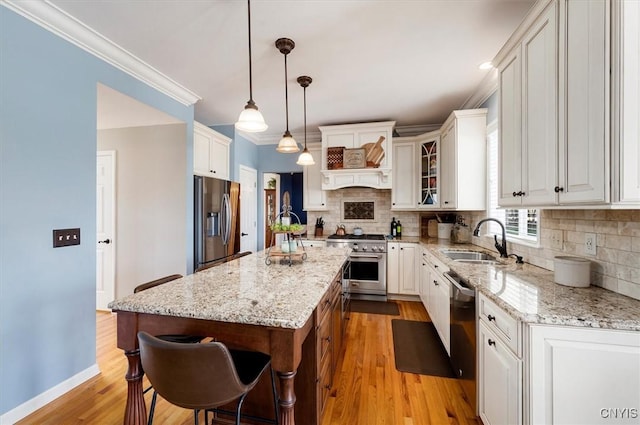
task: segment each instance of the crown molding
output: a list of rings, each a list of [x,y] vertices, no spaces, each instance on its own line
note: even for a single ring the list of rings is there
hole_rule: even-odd
[[[463,104],[459,109],[473,109],[477,108],[485,102],[498,88],[498,72],[495,67],[488,72],[480,83],[476,88],[474,92]]]
[[[196,103],[201,97],[178,83],[148,64],[62,10],[48,1],[32,1],[0,0],[0,4],[93,55],[179,102],[186,106],[190,106]]]

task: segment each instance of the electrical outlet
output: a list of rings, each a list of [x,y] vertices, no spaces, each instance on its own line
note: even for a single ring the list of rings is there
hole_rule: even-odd
[[[551,248],[555,250],[562,250],[563,248],[563,231],[561,230],[556,230],[552,231],[550,236],[551,244]]]
[[[596,254],[596,234],[594,233],[585,233],[585,254],[595,256]]]
[[[80,228],[72,228],[68,229],[53,229],[53,248],[62,247],[76,245],[80,245]]]

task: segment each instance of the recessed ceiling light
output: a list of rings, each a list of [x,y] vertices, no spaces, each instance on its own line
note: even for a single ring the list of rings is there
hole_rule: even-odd
[[[486,70],[494,68],[494,67],[491,61],[481,63],[478,67],[482,70]]]

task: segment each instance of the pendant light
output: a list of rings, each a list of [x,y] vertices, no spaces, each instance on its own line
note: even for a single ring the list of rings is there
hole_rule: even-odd
[[[250,98],[242,112],[240,114],[238,120],[235,125],[236,129],[247,132],[264,132],[268,127],[263,117],[255,103],[252,96],[252,72],[251,49],[251,30],[250,7],[250,0],[247,0],[248,6],[248,31],[249,71],[249,84]]]
[[[276,149],[279,153],[294,153],[299,151],[299,147],[291,134],[290,135],[288,124],[289,124],[288,109],[288,91],[287,87],[288,83],[287,68],[287,55],[292,51],[295,46],[295,44],[293,40],[286,38],[281,38],[276,40],[275,45],[284,56],[285,72],[285,96],[286,118],[286,130]]]
[[[301,76],[297,78],[297,82],[303,87],[304,97],[303,96],[304,102],[304,147],[303,151],[300,155],[296,163],[303,166],[310,165],[314,165],[315,161],[310,153],[307,148],[307,132],[306,109],[306,89],[310,84],[312,82],[312,78],[308,76]]]

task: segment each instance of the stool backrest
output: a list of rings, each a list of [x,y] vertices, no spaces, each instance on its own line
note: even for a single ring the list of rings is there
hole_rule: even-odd
[[[219,342],[192,344],[184,344],[164,341],[145,332],[138,332],[141,362],[143,369],[156,392],[169,402],[178,406],[189,409],[210,409],[221,406],[238,398],[249,389],[240,379],[235,368],[233,360],[226,346]]]

